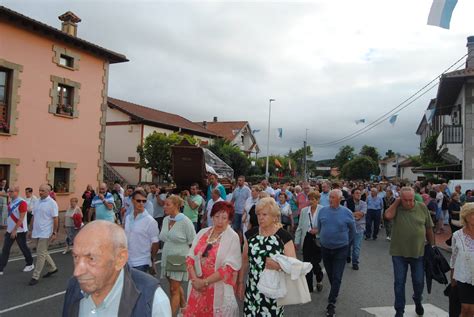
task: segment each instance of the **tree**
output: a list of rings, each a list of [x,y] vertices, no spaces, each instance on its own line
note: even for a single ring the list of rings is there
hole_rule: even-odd
[[[422,163],[425,164],[431,164],[440,163],[444,161],[438,152],[437,147],[437,139],[438,135],[436,134],[427,138],[424,145],[421,150],[420,158]]]
[[[341,171],[343,177],[350,180],[369,180],[371,175],[378,175],[380,171],[377,163],[371,158],[367,156],[357,156],[357,157],[345,163]]]
[[[385,153],[385,156],[388,158],[395,157],[396,153],[394,152],[390,149]]]
[[[243,175],[247,175],[250,168],[250,162],[246,155],[236,146],[230,143],[230,141],[222,139],[216,139],[212,145],[208,146],[208,149],[216,155],[232,168],[235,176]]]
[[[192,144],[196,144],[197,140],[188,135],[181,135],[177,133],[173,133],[169,135],[162,133],[158,133],[156,131],[146,137],[143,144],[137,147],[137,152],[139,155],[139,163],[137,168],[143,168],[149,170],[155,175],[166,180],[171,180],[171,172],[172,168],[171,155],[171,146],[180,143],[185,138]]]
[[[293,167],[301,174],[303,173],[304,167],[304,162],[305,148],[303,147],[294,152],[293,153],[291,149],[287,156],[287,157],[297,164]],[[308,145],[306,148],[306,156],[307,160],[313,156],[312,149],[311,151],[311,146]]]
[[[377,149],[376,148],[372,146],[364,145],[361,149],[359,155],[363,156],[367,156],[371,158],[374,162],[378,162],[380,158],[380,156]]]
[[[349,161],[353,159],[355,156],[354,152],[354,148],[352,146],[346,145],[347,146],[342,146],[339,150],[338,154],[335,157],[335,162],[336,166],[340,169]]]

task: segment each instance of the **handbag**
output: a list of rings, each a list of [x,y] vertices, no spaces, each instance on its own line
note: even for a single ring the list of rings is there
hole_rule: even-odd
[[[168,255],[166,260],[166,264],[165,268],[167,272],[185,272],[187,271],[186,264],[186,258],[185,256],[177,255]]]
[[[290,216],[284,215],[282,215],[281,218],[281,223],[284,225],[291,225],[291,220]]]
[[[320,242],[316,235],[314,235],[313,239],[312,239],[315,245],[320,248],[321,246]],[[308,212],[309,222],[311,229],[313,229],[312,219],[310,214]]]
[[[257,287],[258,291],[265,296],[269,298],[276,299],[285,297],[287,293],[286,285],[285,283],[286,281],[284,276],[286,273],[282,271],[264,269],[260,276],[259,283],[258,281]]]
[[[197,277],[201,277],[202,275],[201,258],[199,255],[195,255],[193,256],[194,264],[194,269]]]
[[[290,274],[284,274],[284,277],[287,291],[286,296],[277,299],[277,305],[281,306],[290,305],[303,304],[307,303],[311,301],[311,297],[305,276],[306,275],[300,275],[296,280],[292,280]]]

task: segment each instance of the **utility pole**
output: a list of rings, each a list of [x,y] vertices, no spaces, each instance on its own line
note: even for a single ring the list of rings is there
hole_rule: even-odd
[[[399,179],[399,155],[400,155],[397,151],[396,156],[396,178],[398,182]]]
[[[271,103],[276,100],[274,99],[269,99],[269,114],[268,121],[267,140],[267,149],[266,166],[265,177],[267,181],[269,178],[269,153],[270,135],[270,128],[271,110]]]
[[[306,132],[304,144],[304,180],[306,181],[308,180],[307,167],[307,141],[308,129],[306,129]]]

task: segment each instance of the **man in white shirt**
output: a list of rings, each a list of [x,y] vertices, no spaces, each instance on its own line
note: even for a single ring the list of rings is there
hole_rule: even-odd
[[[10,203],[8,207],[7,230],[5,234],[4,244],[2,249],[2,253],[0,257],[0,275],[3,275],[3,271],[8,262],[11,247],[16,239],[16,241],[25,258],[26,265],[23,271],[26,272],[32,271],[34,268],[33,260],[30,249],[28,247],[26,241],[26,235],[28,231],[26,215],[27,211],[27,206],[26,201],[19,197],[19,186],[14,185],[8,191],[10,199]]]
[[[133,193],[131,197],[134,208],[133,212],[129,214],[125,223],[125,232],[127,237],[129,253],[128,263],[131,267],[144,272],[148,272],[150,266],[154,266],[153,260],[154,261],[158,252],[159,246],[159,241],[158,237],[159,233],[158,227],[153,217],[147,212],[145,212],[146,194],[143,190],[138,190]]]
[[[40,198],[33,209],[32,228],[32,238],[37,239],[37,255],[36,266],[31,279],[28,285],[32,286],[37,284],[44,266],[45,262],[49,268],[48,272],[42,277],[46,278],[58,272],[58,270],[55,263],[48,252],[49,243],[55,240],[58,232],[58,204],[49,195],[51,190],[48,184],[42,184],[39,189]]]
[[[85,225],[75,238],[73,250],[74,266],[74,275],[69,281],[65,296],[62,317],[117,316],[136,316],[171,317],[171,309],[169,299],[159,285],[159,281],[147,274],[131,268],[127,265],[128,257],[127,239],[124,230],[119,226],[109,222],[99,220]]]

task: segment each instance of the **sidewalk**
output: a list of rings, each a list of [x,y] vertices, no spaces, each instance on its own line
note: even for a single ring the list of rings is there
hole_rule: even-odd
[[[66,234],[64,226],[64,220],[65,212],[59,212],[59,230],[57,238],[54,242],[50,243],[50,249],[60,248],[61,247],[65,247]],[[22,255],[21,251],[16,243],[14,243],[11,249],[10,258]],[[3,248],[4,237],[6,232],[6,228],[2,228],[0,231],[0,244]],[[28,242],[28,246],[32,252],[36,252],[36,245],[33,239],[31,242]],[[1,248],[0,251],[1,254]]]

